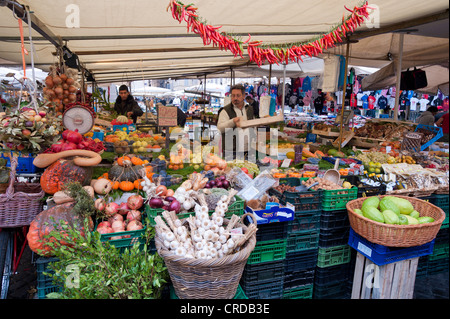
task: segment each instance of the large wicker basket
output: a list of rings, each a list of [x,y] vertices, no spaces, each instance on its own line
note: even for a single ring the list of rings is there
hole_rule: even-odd
[[[16,169],[18,162],[18,158],[14,155],[11,159],[11,170],[8,188],[6,190],[5,194],[0,194],[0,228],[11,228],[31,225],[31,221],[43,210],[43,203],[42,199],[45,194],[39,184],[35,183],[28,184],[16,182]]]
[[[389,247],[410,247],[423,245],[433,240],[436,236],[445,218],[445,214],[443,210],[436,206],[426,201],[411,197],[401,196],[395,196],[409,200],[421,216],[428,216],[434,218],[435,222],[415,225],[394,225],[377,222],[356,213],[353,209],[361,209],[362,203],[367,198],[361,198],[354,200],[348,202],[346,206],[348,213],[350,225],[354,231],[366,239],[373,243]],[[391,195],[378,196],[380,199],[386,196],[393,196]]]
[[[237,253],[219,258],[208,259],[186,258],[177,256],[165,248],[158,232],[158,226],[156,229],[155,244],[159,255],[163,258],[168,270],[176,295],[181,299],[232,299],[235,295],[246,263],[256,244],[256,235],[251,236]],[[245,233],[247,228],[242,221],[235,226],[242,227]],[[224,225],[228,224],[228,220],[224,218]]]

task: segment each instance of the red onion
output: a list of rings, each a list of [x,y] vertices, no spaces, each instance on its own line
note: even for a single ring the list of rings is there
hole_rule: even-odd
[[[162,199],[155,197],[153,198],[151,198],[149,202],[149,206],[152,208],[162,208],[164,204],[163,203]]]
[[[171,202],[168,208],[168,211],[175,211],[175,213],[178,213],[179,212],[181,208],[181,204],[176,200],[175,200]]]
[[[228,180],[223,180],[222,182],[222,186],[223,188],[228,189],[230,186],[230,184]]]
[[[175,197],[171,196],[166,196],[165,199],[166,201],[171,202],[174,200],[176,200]]]
[[[220,180],[215,182],[215,187],[220,188],[222,187],[223,182]]]

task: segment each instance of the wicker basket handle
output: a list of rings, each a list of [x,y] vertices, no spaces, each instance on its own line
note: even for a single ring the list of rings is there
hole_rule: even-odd
[[[240,223],[241,222],[243,225],[244,223],[244,221],[247,216],[250,216],[252,219],[254,224],[256,225],[257,223],[256,216],[255,218],[254,214],[250,213],[246,213],[242,215]]]
[[[10,178],[8,187],[5,193],[8,199],[11,199],[14,193],[14,186],[16,175],[16,170],[18,163],[18,156],[12,153],[9,157],[10,157],[10,161],[11,165],[10,170]]]

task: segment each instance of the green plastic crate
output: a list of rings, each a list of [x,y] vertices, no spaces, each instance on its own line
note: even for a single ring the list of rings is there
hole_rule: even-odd
[[[430,255],[429,256],[429,260],[434,260],[446,258],[449,258],[449,244],[447,243],[443,243],[435,245],[434,245],[433,249],[433,253]]]
[[[348,245],[341,245],[339,246],[329,247],[325,248],[319,247],[318,252],[318,256],[317,267],[323,268],[342,264],[350,262],[351,256],[351,247]]]
[[[244,212],[244,200],[237,196],[235,196],[235,201],[229,206],[227,211],[224,217],[230,219],[232,215],[242,216]],[[146,205],[145,208],[146,213],[150,221],[150,225],[154,226],[156,225],[155,221],[155,217],[160,216],[164,210],[160,208],[158,209],[152,208],[148,205]],[[194,212],[189,212],[187,213],[181,213],[177,215],[179,219],[183,219],[195,214]],[[209,213],[210,215],[215,211],[210,211]]]
[[[449,198],[448,194],[433,194],[429,200],[431,203],[445,210],[445,208],[446,208],[448,212],[449,204]]]
[[[294,220],[288,222],[288,234],[308,232],[320,229],[321,216],[322,210],[315,210],[317,211],[305,212],[296,212],[295,215]]]
[[[327,211],[346,209],[346,203],[352,200],[357,199],[358,193],[358,187],[353,187],[350,189],[324,190],[322,194],[322,210]]]
[[[283,295],[283,299],[312,299],[313,293],[313,284],[308,284],[310,285],[305,285],[293,288],[285,289],[284,288]]]
[[[296,233],[292,233],[288,234],[286,252],[295,252],[317,248],[319,244],[320,230],[315,230],[313,231]]]
[[[250,255],[247,261],[247,264],[251,264],[267,262],[271,261],[284,260],[286,256],[286,247],[287,239],[281,239],[277,240],[274,240],[257,242],[253,251]]]
[[[52,277],[44,273],[53,273],[52,269],[48,268],[49,263],[54,262],[59,260],[53,257],[39,257],[36,261],[37,283],[36,290],[37,288],[37,299],[45,299],[46,295],[52,292],[61,292],[63,288],[62,286],[54,283]]]

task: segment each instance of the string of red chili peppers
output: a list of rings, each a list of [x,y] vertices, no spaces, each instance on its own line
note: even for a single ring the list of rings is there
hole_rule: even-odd
[[[260,66],[266,62],[273,64],[285,63],[303,61],[301,57],[306,56],[312,57],[317,56],[325,50],[329,48],[335,47],[336,43],[341,43],[347,34],[351,33],[369,17],[368,9],[371,9],[366,1],[362,6],[351,9],[344,6],[346,10],[352,13],[345,18],[344,14],[340,26],[335,27],[328,33],[313,41],[307,42],[289,44],[290,47],[278,48],[263,45],[263,41],[251,41],[251,34],[247,40],[243,41],[234,38],[219,30],[222,26],[215,27],[202,22],[197,13],[197,8],[192,4],[184,5],[181,1],[173,0],[166,9],[171,11],[172,17],[180,23],[184,20],[187,24],[187,28],[188,32],[193,32],[199,35],[202,39],[204,45],[212,45],[221,49],[230,51],[236,57],[238,56],[243,57],[243,47],[246,43],[249,59]]]

